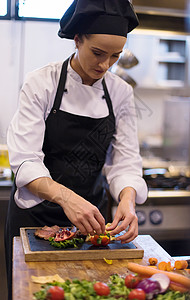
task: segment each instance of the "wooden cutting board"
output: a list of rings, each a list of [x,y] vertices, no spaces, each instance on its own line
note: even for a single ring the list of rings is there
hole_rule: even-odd
[[[51,246],[49,242],[35,237],[34,233],[37,228],[35,227],[26,227],[24,228],[20,228],[20,233],[25,257],[25,261],[48,261],[71,260],[85,260],[110,259],[121,259],[138,258],[142,258],[144,254],[144,251],[137,242],[132,242],[123,244],[119,241],[113,241],[109,243],[106,247],[99,247],[93,246],[90,242],[86,242],[76,248],[71,248],[61,249]]]

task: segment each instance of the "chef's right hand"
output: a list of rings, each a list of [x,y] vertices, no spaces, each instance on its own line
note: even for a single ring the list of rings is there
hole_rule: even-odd
[[[104,233],[105,231],[105,220],[100,212],[97,207],[93,205],[89,202],[83,198],[72,191],[71,190],[67,190],[67,195],[64,196],[62,201],[58,204],[62,206],[62,207],[66,215],[71,222],[80,230],[82,234],[87,235],[88,233],[92,235],[94,235],[94,231],[98,234]]]
[[[82,234],[86,234],[90,233],[90,234],[94,235],[94,231],[95,233],[100,234],[105,232],[105,221],[103,217],[97,207],[93,205],[89,202],[66,187],[56,182],[48,177],[42,177],[34,180],[25,186],[32,192],[32,193],[36,195],[40,198],[59,204],[63,209],[66,215],[73,224],[80,230]]]

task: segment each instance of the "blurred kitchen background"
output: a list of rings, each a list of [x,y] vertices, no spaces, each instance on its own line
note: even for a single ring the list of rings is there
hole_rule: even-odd
[[[149,187],[149,194],[146,204],[137,207],[140,234],[150,234],[173,256],[190,255],[190,0],[132,0],[140,21],[140,26],[128,35],[127,43],[118,63],[111,69],[134,87],[136,114],[133,118],[138,118],[138,124],[140,148],[143,159],[143,167],[144,177]],[[53,61],[62,61],[74,52],[74,41],[60,39],[57,35],[59,25],[57,19],[63,15],[63,1],[66,9],[73,0],[35,0],[24,0],[20,1],[12,0],[4,0],[4,6],[0,7],[0,38],[1,42],[0,53],[0,80],[1,84],[0,97],[0,226],[1,242],[0,249],[1,265],[4,269],[3,231],[4,223],[12,182],[7,156],[6,139],[7,128],[18,106],[18,95],[26,74],[31,71]],[[2,273],[1,283],[5,283],[4,273]],[[48,6],[53,4],[53,8],[48,12]],[[113,203],[112,214],[113,216],[115,208]],[[56,16],[57,20],[52,20]]]

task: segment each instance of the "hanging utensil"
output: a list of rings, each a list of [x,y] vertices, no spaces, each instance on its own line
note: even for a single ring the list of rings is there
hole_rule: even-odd
[[[130,50],[126,48],[122,53],[118,61],[118,65],[122,67],[127,69],[131,68],[139,63],[139,61],[138,60]]]
[[[112,67],[111,71],[115,74],[122,78],[122,79],[128,83],[134,88],[136,85],[137,84],[133,78],[129,76],[125,70],[121,67],[117,65],[116,65]]]

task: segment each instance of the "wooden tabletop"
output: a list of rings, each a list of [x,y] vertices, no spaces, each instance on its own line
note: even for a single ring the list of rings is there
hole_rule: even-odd
[[[13,245],[13,300],[33,300],[33,293],[40,289],[40,284],[32,283],[31,278],[32,275],[37,276],[45,276],[58,274],[60,276],[64,279],[72,279],[76,278],[81,279],[107,281],[110,275],[116,273],[122,276],[127,273],[127,259],[113,260],[113,264],[109,265],[102,259],[101,260],[71,261],[62,261],[40,262],[25,262],[24,254],[20,237],[15,237]],[[128,259],[130,260],[144,265],[148,264],[148,257],[156,257],[160,261],[164,260],[173,262],[173,258],[149,235],[139,235],[136,239],[137,243],[144,249],[144,255],[143,259]]]

